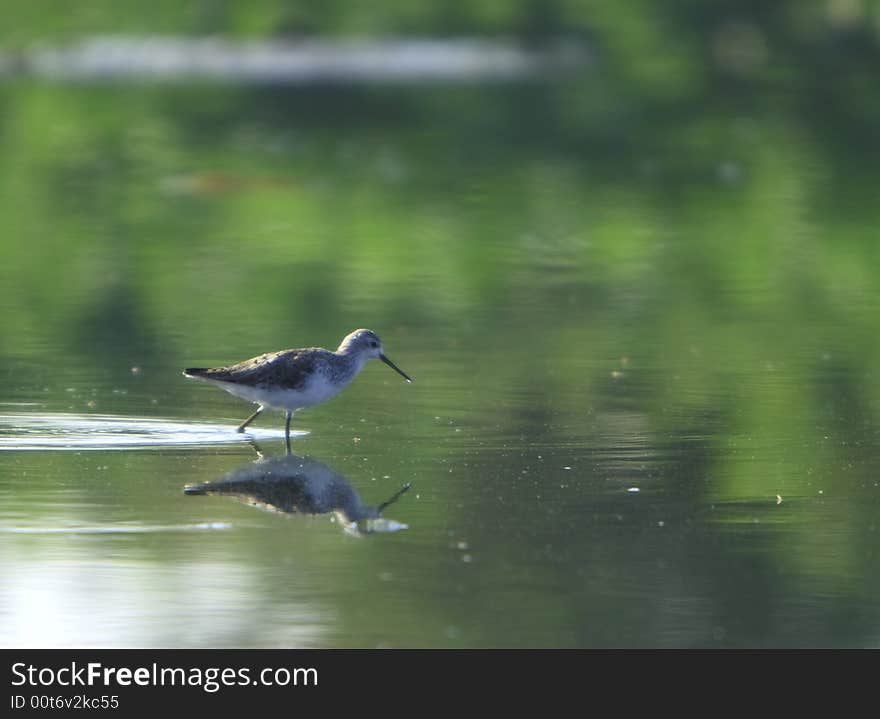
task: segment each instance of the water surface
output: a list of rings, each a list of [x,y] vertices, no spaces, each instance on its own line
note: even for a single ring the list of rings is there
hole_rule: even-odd
[[[0,373],[0,644],[7,646],[379,647],[603,647],[876,646],[880,641],[880,503],[877,242],[877,175],[861,126],[874,126],[871,105],[807,112],[790,94],[796,78],[803,103],[829,88],[807,71],[770,82],[699,83],[698,68],[644,72],[613,57],[573,79],[435,86],[266,88],[199,83],[94,85],[8,78],[0,90],[4,111],[0,176]],[[267,463],[284,462],[283,414],[264,414],[244,437],[234,429],[253,409],[243,401],[181,376],[181,367],[231,363],[266,351],[305,345],[335,347],[347,331],[372,327],[414,385],[375,362],[342,395],[295,418],[294,451],[357,511],[319,501],[301,471],[284,507],[242,491],[186,495],[183,487],[244,477],[257,482]],[[413,487],[382,512],[397,531],[346,531],[358,510],[379,507],[409,482]]]

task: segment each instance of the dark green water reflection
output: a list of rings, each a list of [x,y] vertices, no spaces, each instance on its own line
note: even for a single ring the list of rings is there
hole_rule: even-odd
[[[0,86],[0,314],[0,448],[0,644],[64,646],[858,646],[880,643],[880,465],[877,428],[880,405],[876,145],[876,94],[824,104],[841,89],[792,55],[782,64],[788,74],[697,81],[683,69],[626,64],[624,49],[611,43],[611,61],[572,81],[470,86],[255,89],[204,85],[67,86],[19,78]],[[346,332],[363,325],[379,331],[390,354],[417,381],[411,386],[375,362],[338,399],[299,416],[295,450],[326,466],[374,508],[409,481],[412,486],[388,514],[409,527],[396,533],[349,537],[327,518],[268,513],[222,496],[184,496],[183,486],[219,479],[255,460],[248,443],[148,442],[116,449],[88,440],[65,450],[28,448],[20,413],[59,416],[54,444],[70,444],[63,416],[98,415],[204,425],[229,434],[251,409],[243,402],[179,376],[184,366],[220,364],[295,345],[335,346]],[[281,454],[282,415],[262,416],[255,425],[268,456]],[[830,56],[858,85],[862,56],[843,50]]]

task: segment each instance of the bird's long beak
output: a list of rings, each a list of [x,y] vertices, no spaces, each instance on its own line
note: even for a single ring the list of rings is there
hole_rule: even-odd
[[[406,379],[407,382],[411,383],[414,381],[399,368],[388,358],[384,354],[380,354],[379,359],[397,372]]]

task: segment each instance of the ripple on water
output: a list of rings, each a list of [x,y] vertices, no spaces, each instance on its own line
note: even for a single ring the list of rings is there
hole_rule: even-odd
[[[52,534],[129,534],[167,532],[207,531],[232,529],[233,524],[223,522],[205,522],[203,523],[168,525],[128,525],[84,526],[47,527],[11,526],[6,527],[0,526],[0,533],[11,534],[37,534],[41,535]]]
[[[109,415],[84,415],[61,413],[0,413],[0,450],[102,450],[145,449],[160,446],[196,447],[208,444],[227,444],[240,442],[244,439],[276,439],[285,437],[283,430],[257,429],[241,434],[229,423],[200,423],[158,418],[143,418]],[[307,436],[308,431],[292,430],[291,437]]]

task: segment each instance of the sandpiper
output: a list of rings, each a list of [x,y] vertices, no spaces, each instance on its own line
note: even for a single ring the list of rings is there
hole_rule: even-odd
[[[291,417],[295,411],[320,404],[335,396],[355,378],[369,359],[378,358],[412,383],[412,379],[387,358],[380,338],[372,330],[358,328],[344,338],[336,351],[319,348],[300,348],[267,353],[226,367],[210,368],[188,368],[183,371],[184,376],[208,381],[235,395],[258,404],[258,408],[236,430],[241,432],[267,408],[286,410],[285,439],[289,450]]]

